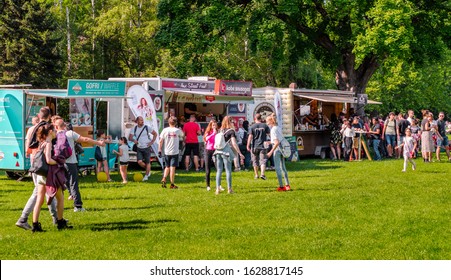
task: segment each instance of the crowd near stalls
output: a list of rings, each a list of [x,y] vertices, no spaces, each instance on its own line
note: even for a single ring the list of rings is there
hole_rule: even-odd
[[[265,171],[272,168],[276,171],[278,183],[273,182],[275,191],[291,191],[285,160],[297,161],[299,157],[315,155],[336,160],[352,161],[364,158],[371,160],[404,159],[403,172],[411,165],[413,171],[418,167],[415,158],[422,158],[425,163],[440,161],[444,152],[447,161],[451,161],[450,148],[447,134],[451,133],[451,125],[442,111],[435,116],[426,109],[416,114],[411,110],[399,113],[391,112],[385,116],[365,116],[362,109],[368,104],[379,104],[362,95],[342,91],[297,89],[294,84],[288,88],[269,87],[253,89],[250,81],[232,81],[199,77],[191,79],[148,78],[113,78],[107,81],[85,80],[69,80],[66,90],[51,90],[29,89],[29,85],[0,87],[0,169],[22,179],[30,170],[35,187],[16,224],[18,227],[36,232],[44,231],[39,222],[41,206],[46,199],[54,223],[59,230],[72,228],[63,217],[64,205],[64,191],[68,189],[68,199],[73,201],[74,212],[85,212],[78,184],[80,171],[84,168],[96,169],[98,181],[113,181],[109,173],[112,169],[119,169],[123,185],[128,183],[127,165],[135,161],[143,170],[144,176],[134,176],[135,181],[160,182],[163,188],[178,189],[184,180],[176,179],[176,167],[191,173],[205,171],[205,185],[207,192],[214,188],[216,196],[226,190],[230,194],[234,193],[232,173],[245,169],[253,172],[253,180],[267,180]],[[58,99],[67,99],[69,104],[68,120],[58,116]],[[164,171],[161,180],[152,178],[151,167],[152,161],[157,162]],[[98,129],[98,102],[106,102],[106,113],[101,124],[104,129]],[[221,185],[222,172],[226,175],[225,187]],[[32,212],[33,223],[31,227],[27,220]],[[214,181],[210,179],[212,170],[216,172]]]

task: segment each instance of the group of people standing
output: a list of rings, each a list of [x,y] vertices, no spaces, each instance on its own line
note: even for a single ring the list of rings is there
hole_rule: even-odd
[[[34,185],[33,191],[24,208],[20,217],[16,223],[16,226],[34,232],[40,232],[44,231],[39,221],[40,211],[46,197],[47,204],[54,223],[59,230],[71,228],[67,220],[63,218],[64,206],[64,200],[63,191],[68,189],[70,195],[69,198],[74,201],[74,212],[81,212],[86,211],[84,210],[78,184],[78,163],[75,151],[75,143],[88,143],[94,145],[105,146],[104,142],[81,136],[77,133],[69,129],[69,125],[60,116],[51,116],[51,111],[49,107],[41,107],[39,115],[33,118],[33,126],[27,131],[26,140],[26,154],[30,159],[32,167],[38,160],[43,161],[48,165],[48,172],[44,174],[31,173]],[[62,139],[63,143],[67,143],[69,147],[62,145],[59,146],[56,139]],[[59,156],[63,149],[71,151],[66,153],[67,157]],[[32,227],[28,222],[28,218],[32,212]]]
[[[280,154],[279,146],[283,136],[280,129],[276,124],[275,117],[271,116],[266,119],[266,123],[263,123],[260,113],[255,116],[255,123],[246,130],[248,124],[240,124],[240,129],[236,128],[232,117],[225,116],[219,125],[217,121],[213,119],[208,124],[203,135],[193,113],[189,122],[184,124],[182,129],[177,128],[177,119],[172,116],[168,118],[169,127],[164,129],[160,136],[159,155],[164,157],[165,167],[162,183],[162,187],[166,187],[166,179],[169,174],[171,182],[171,188],[178,188],[174,183],[175,169],[178,165],[179,141],[185,140],[185,167],[187,171],[193,153],[194,168],[199,172],[199,152],[200,146],[197,140],[197,136],[203,136],[203,163],[205,167],[205,178],[207,191],[211,191],[211,175],[212,167],[216,167],[215,186],[215,193],[219,194],[225,190],[221,184],[222,173],[226,173],[227,193],[234,193],[232,186],[232,166],[236,161],[239,166],[245,164],[246,154],[251,155],[255,179],[267,180],[265,174],[267,159],[272,156],[275,160],[275,168],[279,183],[278,191],[286,191],[291,190],[283,156]]]
[[[357,158],[359,141],[362,139],[358,133],[365,135],[372,147],[375,155],[375,160],[381,160],[383,157],[388,158],[399,158],[404,157],[405,161],[403,172],[405,171],[408,161],[411,161],[415,170],[415,164],[411,159],[416,157],[420,149],[424,162],[431,162],[435,150],[436,156],[436,160],[440,162],[440,153],[441,149],[445,150],[448,160],[451,160],[449,149],[449,142],[447,137],[445,116],[444,112],[440,112],[437,120],[434,120],[433,113],[427,110],[422,110],[422,120],[416,119],[413,110],[409,110],[407,114],[400,113],[396,115],[394,112],[390,112],[386,118],[376,117],[371,118],[371,122],[356,115],[347,120],[342,113],[337,119],[336,114],[332,114],[329,125],[331,132],[330,146],[334,159],[340,159],[343,150],[344,161],[348,161]]]

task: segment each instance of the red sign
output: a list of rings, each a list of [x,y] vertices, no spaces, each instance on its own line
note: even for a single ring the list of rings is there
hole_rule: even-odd
[[[252,94],[252,82],[246,81],[240,81],[220,80],[216,80],[215,83],[215,87],[214,91],[216,94],[223,95],[244,96],[251,96]]]
[[[205,97],[207,101],[211,102],[215,101],[215,96],[207,96]]]

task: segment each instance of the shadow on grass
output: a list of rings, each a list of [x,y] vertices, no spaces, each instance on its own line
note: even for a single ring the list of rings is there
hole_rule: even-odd
[[[84,201],[113,201],[130,200],[138,200],[143,199],[143,197],[137,196],[129,196],[127,197],[117,197],[113,198],[109,197],[95,197],[83,198]]]
[[[100,208],[89,208],[88,211],[91,212],[110,211],[115,211],[134,210],[143,210],[150,209],[167,207],[167,205],[161,204],[157,204],[153,205],[137,207],[116,207],[108,208],[110,207]]]
[[[153,224],[158,225],[162,225],[168,223],[175,223],[179,222],[178,220],[166,219],[160,219],[152,221],[147,221],[140,219],[136,220],[133,220],[125,222],[98,223],[91,224],[86,226],[92,231],[106,231],[129,230],[139,230],[146,229],[149,225]]]

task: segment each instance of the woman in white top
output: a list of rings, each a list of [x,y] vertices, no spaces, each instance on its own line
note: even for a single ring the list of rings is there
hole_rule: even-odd
[[[277,125],[274,116],[270,116],[266,118],[267,125],[271,128],[271,132],[270,132],[272,148],[268,153],[267,156],[270,157],[273,155],[275,168],[279,184],[277,191],[290,191],[291,189],[288,177],[288,173],[285,164],[285,160],[279,148],[281,142],[284,137],[283,136],[281,130]],[[283,185],[282,174],[285,181],[285,185]]]
[[[118,151],[114,150],[113,149],[113,153],[119,156],[119,159],[120,171],[122,179],[122,183],[125,184],[128,182],[127,179],[127,170],[129,159],[129,149],[128,142],[126,138],[127,137],[121,137],[119,141],[119,146]]]

